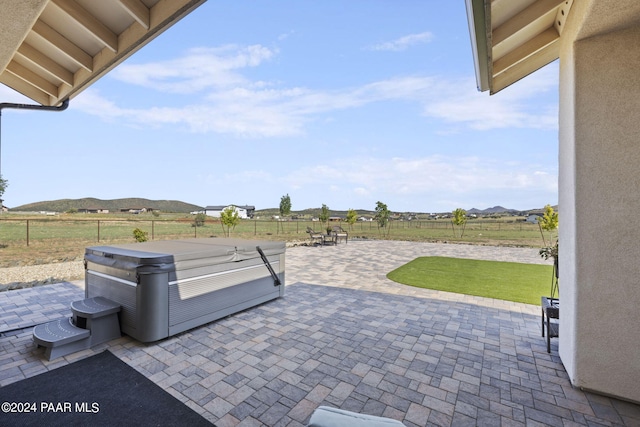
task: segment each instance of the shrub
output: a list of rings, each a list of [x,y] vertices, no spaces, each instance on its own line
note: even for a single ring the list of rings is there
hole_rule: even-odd
[[[144,242],[148,241],[148,233],[138,228],[137,228],[133,230],[133,235],[136,241],[139,242]]]

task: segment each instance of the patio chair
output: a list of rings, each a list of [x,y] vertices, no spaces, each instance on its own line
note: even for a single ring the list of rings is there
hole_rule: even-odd
[[[348,240],[348,232],[344,230],[341,226],[337,225],[332,227],[334,228],[333,229],[332,234],[335,236],[336,240],[335,240],[337,244],[340,239],[344,239],[345,244]]]
[[[321,244],[325,243],[324,242],[324,235],[321,233],[314,231],[311,227],[307,227],[307,228],[306,232],[310,235],[311,244],[313,244],[317,242]]]

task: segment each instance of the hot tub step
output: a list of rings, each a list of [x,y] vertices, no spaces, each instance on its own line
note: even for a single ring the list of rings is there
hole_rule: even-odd
[[[89,330],[80,328],[74,325],[70,319],[61,319],[39,325],[34,328],[33,335],[33,340],[39,346],[46,347],[45,356],[50,360],[78,351],[89,348],[91,344],[91,334]]]
[[[45,356],[50,360],[81,350],[87,349],[95,345],[121,337],[118,314],[121,309],[120,305],[104,297],[95,297],[72,302],[71,307],[74,316],[69,319],[62,319],[35,326],[33,333],[33,339],[36,345],[46,347]]]
[[[71,307],[73,314],[73,322],[75,326],[91,331],[91,346],[95,345],[121,337],[120,325],[118,315],[121,309],[120,304],[103,297],[94,297],[72,302]]]
[[[120,312],[121,305],[104,297],[95,297],[93,298],[88,298],[81,300],[75,301],[71,303],[71,308],[74,314],[86,318],[97,318]]]

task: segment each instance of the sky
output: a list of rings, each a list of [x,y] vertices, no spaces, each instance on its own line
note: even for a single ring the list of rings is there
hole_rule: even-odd
[[[327,205],[331,210],[374,209],[379,200],[396,212],[449,212],[457,208],[484,209],[498,205],[524,211],[558,203],[558,66],[557,61],[492,96],[477,91],[464,1],[420,0],[258,0],[249,2],[208,1],[76,97],[65,112],[6,110],[2,111],[1,174],[9,183],[3,198],[10,208],[33,202],[90,197],[106,200],[131,197],[155,200],[177,200],[198,205],[253,205],[257,209],[278,208],[282,196],[289,194],[293,211]],[[8,88],[0,84],[0,102],[34,103]]]

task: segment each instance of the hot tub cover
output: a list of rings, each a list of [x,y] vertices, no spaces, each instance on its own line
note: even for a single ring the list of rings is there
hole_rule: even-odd
[[[146,242],[116,245],[87,247],[85,251],[85,260],[125,270],[131,270],[135,269],[140,272],[147,270],[157,271],[164,270],[183,270],[218,264],[247,260],[261,257],[257,250],[258,245],[266,256],[282,253],[285,248],[285,242],[275,241],[265,241],[225,238],[188,239]]]

